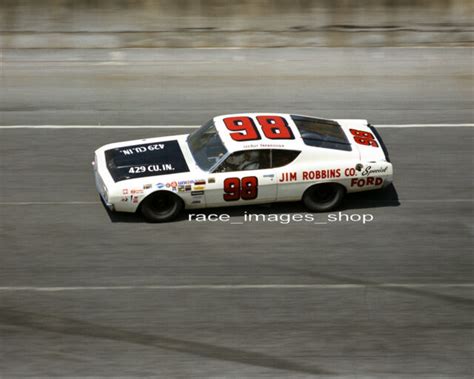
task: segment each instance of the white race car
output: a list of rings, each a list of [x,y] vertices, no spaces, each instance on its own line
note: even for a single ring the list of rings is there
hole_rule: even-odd
[[[308,209],[315,212],[332,210],[338,206],[346,193],[379,189],[392,182],[393,169],[383,142],[375,129],[364,120],[332,120],[286,114],[247,113],[218,116],[209,121],[191,134],[145,139],[108,144],[96,150],[93,164],[97,188],[105,204],[110,210],[124,212],[140,211],[149,222],[162,222],[172,220],[184,209],[192,209],[236,205],[243,205],[302,200]]]

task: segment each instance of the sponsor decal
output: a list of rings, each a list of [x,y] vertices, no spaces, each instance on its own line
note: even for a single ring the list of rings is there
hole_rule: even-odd
[[[123,195],[128,195],[128,189],[123,189],[122,192]]]
[[[371,166],[367,166],[362,172],[362,176],[368,176],[374,174],[383,174],[387,172],[388,168],[388,166],[384,167],[385,168],[372,169],[372,167]]]
[[[135,195],[139,194],[143,194],[144,190],[143,192],[143,189],[133,189],[129,192],[132,194],[136,194]]]
[[[193,199],[192,204],[200,204],[201,202],[201,200],[194,200]]]
[[[144,190],[149,189],[152,187],[152,184],[145,184],[143,187]]]
[[[182,185],[181,185],[177,187],[179,193],[180,192],[185,192],[185,187]]]
[[[192,191],[191,194],[193,196],[200,196],[204,195],[204,191]]]
[[[215,178],[209,178],[208,181],[209,184],[215,183]]]
[[[339,178],[343,175],[346,177],[353,177],[357,176],[357,172],[355,168],[348,168],[344,169],[338,168],[333,169],[307,170],[300,173],[296,172],[285,172],[281,173],[278,179],[278,183],[288,182],[292,182],[300,180],[307,181],[324,179],[328,179]],[[385,172],[388,168],[388,167],[383,171],[377,171],[373,170],[373,173],[380,173]],[[369,172],[372,173],[372,171]]]
[[[295,181],[297,180],[297,173],[295,172],[284,172],[286,173],[282,173],[281,176],[278,181],[280,182],[284,182]]]
[[[192,184],[196,181],[194,180],[182,180],[177,182],[179,186],[180,185]]]
[[[185,191],[191,191],[191,185],[189,184],[190,185],[185,185],[184,189],[185,187]]]
[[[198,180],[192,179],[188,179],[190,180],[181,180],[176,182],[177,186],[182,185],[202,185],[206,184],[206,180],[204,179],[196,179]],[[215,178],[214,181],[215,183]]]
[[[303,171],[302,175],[302,179],[305,180],[317,180],[322,179],[339,178],[341,175],[341,169],[323,169],[321,170]]]
[[[138,203],[138,196],[133,196],[132,203]]]
[[[379,186],[383,184],[383,179],[379,177],[367,177],[363,178],[355,178],[351,179],[351,187],[358,187],[375,186]]]
[[[121,199],[122,202],[128,202],[128,196],[123,196]]]
[[[206,189],[204,188],[206,187],[201,185],[199,186],[195,185],[193,189],[197,191],[202,190]]]
[[[169,189],[175,192],[179,191],[178,190],[178,183],[175,181],[167,183],[160,183],[156,184],[156,187],[159,189],[165,189],[163,188]]]
[[[352,177],[357,175],[357,173],[355,168],[346,168],[344,171],[344,175],[347,177]]]

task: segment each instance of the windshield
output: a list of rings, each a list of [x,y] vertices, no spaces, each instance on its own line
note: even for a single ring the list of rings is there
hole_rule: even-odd
[[[202,170],[207,171],[224,155],[228,153],[219,136],[212,119],[197,130],[188,136],[187,142],[190,150],[197,164]]]

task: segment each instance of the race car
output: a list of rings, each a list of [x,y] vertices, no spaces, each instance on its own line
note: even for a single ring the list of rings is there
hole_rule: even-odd
[[[295,201],[302,201],[311,212],[323,212],[335,209],[340,205],[346,193],[379,189],[392,183],[393,171],[385,145],[376,130],[365,120],[332,120],[298,115],[275,113],[246,113],[217,116],[212,119],[190,134],[137,140],[108,144],[96,150],[93,164],[97,189],[105,205],[112,211],[127,212],[140,212],[148,222],[165,222],[175,219],[183,209],[191,209]]]

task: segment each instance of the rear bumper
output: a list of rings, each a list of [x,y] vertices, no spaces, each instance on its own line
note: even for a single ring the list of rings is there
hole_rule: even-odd
[[[373,125],[369,124],[367,125],[375,136],[381,147],[385,156],[386,161],[389,162],[390,162],[390,160],[387,148],[380,135]]]

